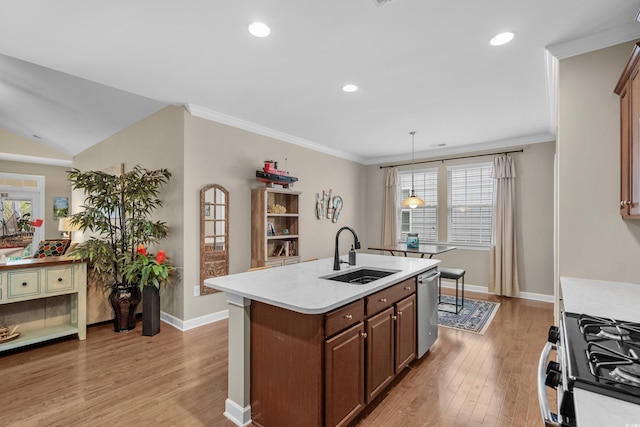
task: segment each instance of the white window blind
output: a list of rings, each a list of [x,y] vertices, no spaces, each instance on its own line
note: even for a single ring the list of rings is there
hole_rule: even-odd
[[[417,196],[425,200],[426,206],[420,207],[413,209],[401,207],[401,201],[408,197],[411,191],[412,181],[412,175],[411,171],[403,171],[399,172],[400,188],[398,192],[399,198],[397,202],[399,219],[398,222],[400,229],[398,234],[400,242],[406,242],[408,233],[418,233],[420,242],[436,242],[438,233],[437,230],[437,168],[418,170],[414,172],[414,188]]]
[[[448,242],[453,243],[480,246],[489,246],[491,242],[493,211],[493,192],[492,163],[483,163],[460,166],[447,167],[448,179]]]

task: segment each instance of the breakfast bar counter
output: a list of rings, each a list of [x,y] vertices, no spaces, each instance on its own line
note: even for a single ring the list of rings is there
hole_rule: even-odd
[[[333,271],[333,258],[328,258],[307,262],[207,279],[205,285],[227,293],[227,298],[237,302],[240,297],[307,314],[315,314],[324,313],[408,278],[413,277],[437,265],[441,261],[415,258],[397,258],[380,255],[366,254],[358,254],[356,266],[343,265],[340,271]],[[351,284],[326,279],[339,274],[365,267],[398,272],[366,284]]]

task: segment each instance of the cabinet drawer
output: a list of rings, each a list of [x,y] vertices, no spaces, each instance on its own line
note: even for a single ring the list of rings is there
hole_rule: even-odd
[[[40,271],[30,271],[26,272],[8,273],[8,299],[36,295],[40,294]]]
[[[70,290],[74,290],[73,273],[72,267],[62,267],[60,268],[55,268],[47,269],[46,274],[46,282],[45,293],[53,293],[61,291]]]
[[[416,289],[416,278],[414,277],[389,287],[365,298],[366,315],[369,316],[376,313],[402,299],[414,293]]]
[[[364,319],[364,301],[361,299],[352,303],[331,312],[325,315],[325,336],[328,337]]]

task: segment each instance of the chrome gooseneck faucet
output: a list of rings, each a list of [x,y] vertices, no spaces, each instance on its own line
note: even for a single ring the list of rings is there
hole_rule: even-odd
[[[340,263],[345,261],[341,261],[339,257],[339,237],[340,233],[344,230],[349,230],[353,234],[354,238],[354,245],[355,249],[360,249],[361,245],[356,233],[352,228],[346,226],[339,229],[336,234],[335,243],[335,248],[334,263],[333,270],[340,270]]]

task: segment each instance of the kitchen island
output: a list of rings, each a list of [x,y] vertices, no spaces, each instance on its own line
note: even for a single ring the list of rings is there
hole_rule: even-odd
[[[229,387],[225,415],[239,426],[253,422],[259,425],[341,425],[354,417],[393,380],[394,375],[415,357],[416,308],[415,300],[416,276],[438,265],[438,260],[358,254],[356,266],[343,266],[341,272],[355,271],[365,267],[389,271],[390,275],[365,284],[352,284],[326,279],[340,272],[333,270],[333,258],[208,279],[206,285],[225,292],[229,303]],[[378,368],[390,362],[394,364],[391,374]]]

